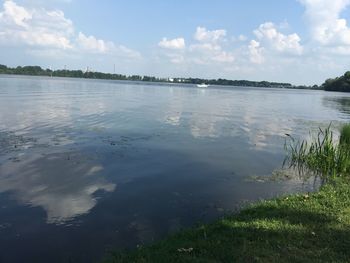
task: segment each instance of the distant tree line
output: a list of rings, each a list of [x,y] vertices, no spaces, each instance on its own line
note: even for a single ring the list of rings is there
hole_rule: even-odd
[[[343,75],[344,76],[333,78],[335,79],[328,79],[322,84],[322,88],[327,91],[335,91],[346,92],[350,92],[350,70]]]
[[[320,88],[316,85],[312,86],[295,86],[289,83],[272,82],[264,81],[258,81],[238,80],[234,80],[220,79],[222,78],[216,79],[209,79],[209,80],[197,78],[187,78],[186,80],[185,78],[185,83],[197,84],[206,83],[212,85],[221,85],[234,86],[253,87],[274,88],[285,88],[306,89],[318,89]]]
[[[15,68],[8,67],[0,64],[0,74],[10,74],[23,75],[42,76],[63,77],[82,78],[97,79],[120,80],[140,81],[159,82],[184,83],[189,84],[199,84],[204,83],[212,85],[242,86],[247,87],[279,88],[315,89],[321,89],[317,85],[311,86],[294,86],[289,83],[285,83],[262,81],[235,80],[219,79],[184,78],[159,78],[151,76],[130,75],[130,76],[119,74],[115,74],[98,72],[77,70],[70,70],[60,69],[58,70],[44,69],[39,66],[19,66]]]
[[[20,75],[43,76],[62,77],[83,78],[100,79],[123,80],[143,80],[141,76],[128,76],[120,74],[114,74],[97,72],[87,71],[83,72],[82,70],[70,70],[58,69],[60,70],[43,69],[39,66],[25,66],[23,67],[19,66],[15,68],[11,68],[4,65],[0,65],[0,74],[11,74]],[[152,79],[152,76],[147,78]]]

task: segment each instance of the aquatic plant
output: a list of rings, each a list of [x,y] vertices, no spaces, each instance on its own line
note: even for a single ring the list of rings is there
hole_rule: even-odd
[[[350,147],[350,124],[348,124],[344,125],[341,129],[341,132],[339,142],[340,144],[345,145],[349,147]]]
[[[284,166],[287,164],[290,168],[294,168],[298,169],[300,176],[306,179],[312,176],[320,178],[322,184],[331,180],[337,177],[350,177],[350,125],[344,125],[341,131],[338,143],[331,129],[331,124],[325,129],[320,128],[316,136],[311,136],[311,141],[303,140],[296,140],[290,135],[286,135],[290,138],[285,142],[285,148],[287,155],[284,161]]]

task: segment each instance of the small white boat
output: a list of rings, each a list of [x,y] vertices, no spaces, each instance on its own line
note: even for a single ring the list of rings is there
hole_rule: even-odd
[[[205,88],[209,87],[209,85],[204,83],[200,84],[197,84],[197,87],[201,88]]]

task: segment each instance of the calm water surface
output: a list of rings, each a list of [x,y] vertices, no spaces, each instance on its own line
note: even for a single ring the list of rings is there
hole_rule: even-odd
[[[204,90],[193,86],[182,86],[103,81],[1,76],[0,81],[0,262],[93,262],[100,259],[111,248],[131,248],[157,240],[180,229],[201,222],[209,222],[233,210],[247,202],[291,192],[312,190],[311,186],[297,181],[277,182],[260,182],[248,179],[254,176],[267,176],[280,167],[284,158],[283,144],[286,132],[301,138],[307,136],[309,130],[328,125],[331,120],[336,127],[350,120],[350,98],[347,94],[316,91],[224,87],[212,87]]]

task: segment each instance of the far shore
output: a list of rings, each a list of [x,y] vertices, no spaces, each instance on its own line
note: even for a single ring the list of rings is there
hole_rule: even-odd
[[[38,66],[25,66],[23,67],[19,66],[15,68],[11,68],[4,65],[0,65],[0,74],[15,75],[57,77],[63,77],[87,79],[119,80],[135,81],[142,82],[152,82],[172,84],[191,84],[196,85],[204,83],[210,85],[224,86],[243,87],[273,88],[303,89],[322,90],[322,87],[315,85],[311,86],[303,85],[293,85],[289,83],[285,83],[264,81],[234,80],[220,79],[210,79],[181,77],[171,78],[163,78],[151,76],[129,75],[106,73],[91,71],[87,70],[83,72],[82,70],[72,70],[62,69],[58,70],[44,69]]]

